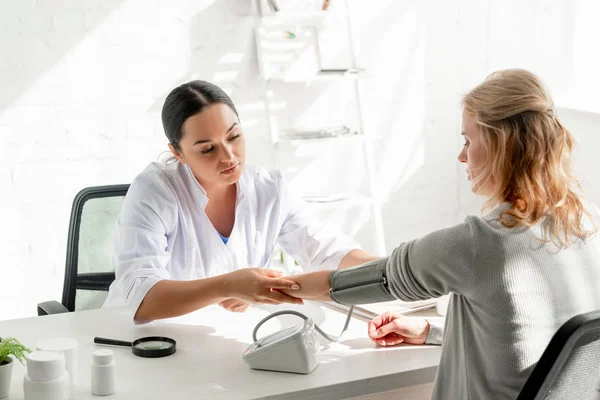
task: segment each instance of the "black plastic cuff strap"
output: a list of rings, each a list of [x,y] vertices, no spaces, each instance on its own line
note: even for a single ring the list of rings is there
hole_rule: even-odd
[[[386,269],[387,258],[382,258],[357,266],[341,270],[335,270],[330,275],[330,295],[331,299],[338,303],[351,305],[360,304],[364,304],[391,301],[396,299],[387,288]]]

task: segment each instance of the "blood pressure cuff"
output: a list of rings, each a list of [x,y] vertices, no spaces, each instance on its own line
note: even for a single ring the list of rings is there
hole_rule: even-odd
[[[361,265],[341,270],[335,270],[330,275],[330,295],[331,299],[338,303],[351,305],[360,304],[365,304],[390,301],[396,299],[390,292],[387,287],[386,268],[387,257],[371,261]]]

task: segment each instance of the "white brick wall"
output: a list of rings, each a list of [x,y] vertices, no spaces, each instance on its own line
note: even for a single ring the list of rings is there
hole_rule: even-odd
[[[263,105],[263,85],[257,78],[250,0],[0,0],[0,176],[2,217],[0,319],[34,315],[36,302],[61,298],[68,215],[74,195],[85,186],[128,182],[167,147],[159,118],[164,97],[175,85],[197,78],[215,81],[233,96],[249,137],[248,156],[252,162],[270,166],[277,160],[270,145]],[[423,2],[385,0],[377,2],[350,0],[360,62],[373,76],[363,84],[366,126],[375,137],[379,164],[377,185],[387,200],[384,211],[388,250],[399,242],[458,221],[477,208],[455,158],[461,146],[459,97],[494,69],[511,66],[530,68],[543,76],[565,103],[600,113],[589,86],[598,83],[594,73],[600,66],[592,46],[600,35],[589,17],[595,6],[593,0],[571,0],[508,2],[461,0]],[[321,171],[318,176],[345,176],[349,183],[362,181],[361,171],[346,165],[351,149],[336,147],[298,157],[298,171]],[[598,139],[590,134],[600,125],[594,114],[570,113],[568,118],[584,132],[573,131],[582,145],[583,174],[598,202],[600,193],[594,185],[592,150]],[[315,90],[315,105],[320,90],[303,87],[279,91],[278,96],[289,103],[283,114],[284,119],[298,124],[316,117],[299,100],[302,94]],[[345,214],[345,229],[357,237],[367,249],[373,249],[367,213]],[[314,179],[314,173],[298,174],[297,182]]]

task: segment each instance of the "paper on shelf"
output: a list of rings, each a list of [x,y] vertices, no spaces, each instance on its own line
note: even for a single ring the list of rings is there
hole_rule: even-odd
[[[303,196],[303,198],[306,202],[313,203],[330,203],[342,201],[350,199],[350,195],[339,194],[337,195],[333,195],[311,196]]]

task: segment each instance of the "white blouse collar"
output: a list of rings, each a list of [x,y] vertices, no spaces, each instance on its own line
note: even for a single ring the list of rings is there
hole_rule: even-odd
[[[236,207],[243,200],[249,196],[247,192],[249,188],[247,183],[248,177],[248,171],[245,165],[243,170],[242,175],[236,184],[237,191],[236,198]],[[192,181],[194,186],[198,189],[199,193],[197,193],[202,201],[202,207],[205,207],[209,200],[206,190],[202,186],[198,181],[191,170],[191,168],[186,164],[182,164],[185,170],[189,180]]]

